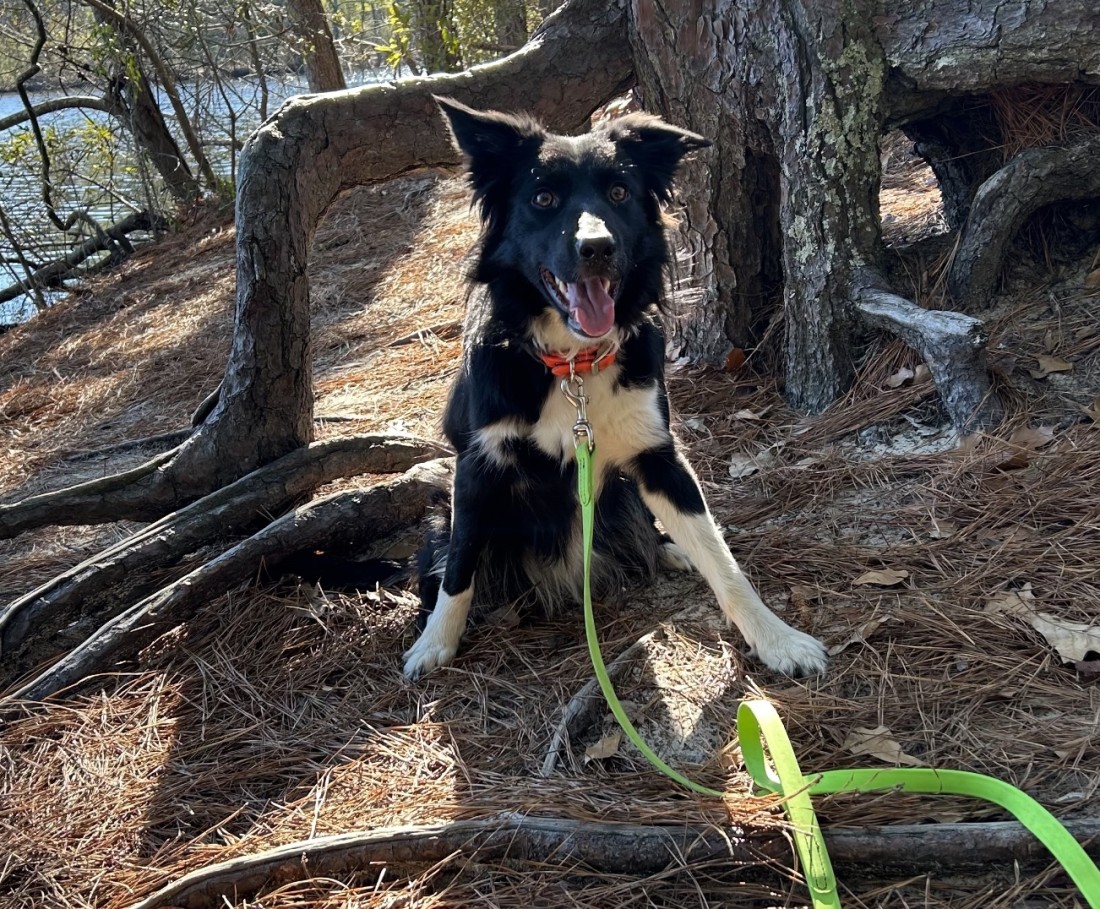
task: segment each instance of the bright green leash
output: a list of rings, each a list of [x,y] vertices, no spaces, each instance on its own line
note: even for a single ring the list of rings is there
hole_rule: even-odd
[[[912,793],[965,795],[990,801],[1012,813],[1044,845],[1061,864],[1092,909],[1100,909],[1100,869],[1056,818],[1027,794],[1000,780],[972,772],[923,768],[855,769],[827,771],[807,777],[802,774],[789,738],[774,707],[765,701],[753,700],[741,702],[737,715],[738,738],[746,768],[759,789],[782,795],[793,828],[795,844],[815,909],[840,909],[834,872],[812,804],[810,795],[895,789]],[[616,694],[600,652],[591,598],[590,575],[594,528],[593,430],[585,415],[586,398],[580,378],[573,375],[574,389],[563,379],[562,390],[579,411],[574,433],[579,497],[582,511],[584,619],[588,649],[598,683],[612,713],[627,737],[653,766],[685,787],[700,794],[724,798],[723,792],[699,785],[671,767],[647,745],[630,720]],[[769,768],[765,755],[765,747],[774,769]]]

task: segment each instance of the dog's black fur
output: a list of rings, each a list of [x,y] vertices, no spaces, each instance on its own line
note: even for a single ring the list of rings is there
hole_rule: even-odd
[[[430,536],[418,563],[425,630],[406,656],[406,673],[415,676],[453,659],[476,590],[479,602],[534,597],[546,604],[580,597],[582,567],[573,431],[576,412],[540,355],[550,353],[569,359],[586,349],[616,350],[615,363],[583,378],[595,435],[598,492],[593,579],[597,593],[652,576],[659,562],[699,568],[714,588],[723,609],[767,665],[788,672],[815,672],[825,665],[820,643],[786,626],[765,607],[737,567],[711,519],[698,484],[670,434],[660,311],[668,254],[661,209],[683,155],[710,145],[706,139],[645,114],[630,114],[576,138],[551,134],[529,117],[475,111],[449,99],[438,99],[458,148],[463,152],[484,228],[474,270],[462,361],[444,417],[444,432],[457,453],[451,520]],[[675,543],[657,533],[655,512]]]

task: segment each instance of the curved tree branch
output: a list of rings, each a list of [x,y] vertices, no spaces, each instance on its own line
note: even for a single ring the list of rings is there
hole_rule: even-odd
[[[96,96],[62,96],[48,99],[42,102],[31,105],[31,110],[24,109],[0,119],[0,131],[4,131],[15,127],[30,120],[32,116],[38,117],[64,110],[75,109],[90,109],[112,114],[113,108],[106,99]]]
[[[863,269],[857,276],[854,298],[855,306],[867,323],[895,334],[911,347],[918,351],[930,369],[942,401],[956,428],[965,432],[988,427],[999,421],[1002,415],[1000,403],[992,390],[985,358],[986,333],[984,323],[977,319],[957,312],[927,310],[887,290],[885,280],[871,269]]]
[[[1100,197],[1100,135],[1089,135],[1065,147],[1037,148],[1020,153],[981,185],[972,203],[969,220],[963,231],[949,277],[949,286],[954,298],[972,309],[987,305],[1000,277],[1007,248],[1025,220],[1043,206],[1064,200]]]

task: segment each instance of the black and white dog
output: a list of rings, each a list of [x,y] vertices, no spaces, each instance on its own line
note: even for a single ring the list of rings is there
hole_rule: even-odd
[[[420,593],[427,624],[405,656],[405,673],[414,677],[450,662],[456,654],[472,603],[533,598],[547,605],[581,597],[582,551],[574,449],[575,404],[559,388],[572,363],[587,396],[587,418],[594,430],[597,509],[592,588],[605,594],[634,579],[651,578],[659,564],[697,568],[713,588],[722,610],[766,666],[787,673],[817,673],[825,667],[825,650],[816,639],[788,626],[766,607],[730,553],[707,508],[697,480],[672,436],[664,377],[664,338],[659,319],[668,252],[661,213],[682,156],[711,143],[650,115],[630,114],[577,137],[551,134],[528,117],[476,111],[448,99],[438,100],[463,155],[484,224],[464,338],[464,355],[444,417],[444,430],[457,455],[450,523],[430,537],[420,558]],[[656,531],[654,515],[669,536]]]

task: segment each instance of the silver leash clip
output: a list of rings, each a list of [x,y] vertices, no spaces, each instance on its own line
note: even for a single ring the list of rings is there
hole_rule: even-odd
[[[562,379],[560,387],[563,394],[577,410],[577,419],[573,426],[574,444],[577,448],[584,442],[587,446],[590,453],[594,450],[594,430],[587,418],[586,408],[589,398],[584,392],[584,383],[583,378],[575,373],[574,364],[570,361],[570,375]]]

